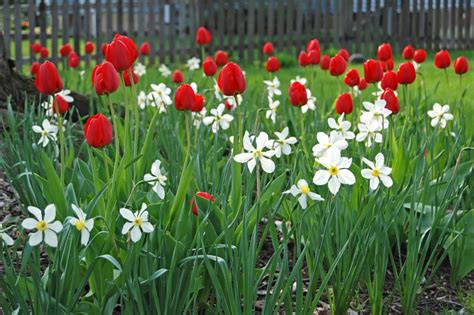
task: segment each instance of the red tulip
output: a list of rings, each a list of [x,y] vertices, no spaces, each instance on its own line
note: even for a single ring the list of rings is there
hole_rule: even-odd
[[[62,57],[67,57],[72,52],[72,48],[70,44],[68,42],[60,47],[59,52]]]
[[[55,95],[55,102],[52,103],[52,109],[54,113],[56,113],[65,114],[69,109],[69,104],[63,97],[59,95]]]
[[[378,60],[382,61],[386,61],[392,58],[392,52],[390,44],[386,43],[382,43],[378,48],[377,53]]]
[[[274,53],[274,48],[272,43],[270,42],[268,42],[264,44],[263,49],[263,53],[266,55],[273,55]]]
[[[414,55],[414,49],[412,45],[406,45],[403,50],[402,52],[402,56],[405,60],[409,60],[413,59]]]
[[[415,62],[419,64],[423,63],[426,59],[426,51],[422,49],[417,49],[414,54],[414,56],[413,58]]]
[[[30,74],[34,76],[35,75],[36,75],[39,69],[40,65],[40,63],[36,61],[32,62],[32,63],[30,67]]]
[[[468,60],[463,56],[459,56],[461,57],[456,58],[453,65],[454,67],[455,73],[459,75],[465,74],[468,71],[469,67]]]
[[[30,47],[33,53],[37,54],[41,52],[42,47],[40,43],[36,42],[30,45]]]
[[[40,93],[48,95],[52,95],[59,92],[63,89],[63,85],[59,74],[56,67],[53,62],[48,61],[44,61],[40,66],[37,72],[35,80],[35,85],[37,89]]]
[[[365,62],[363,66],[364,68],[364,76],[368,84],[369,83],[373,83],[377,82],[381,80],[383,75],[383,71],[381,63],[375,60],[371,59],[370,59]]]
[[[322,56],[322,57],[320,61],[320,66],[322,70],[327,70],[329,69],[330,59],[331,59],[329,55],[326,55]]]
[[[309,56],[308,56],[307,52],[303,51],[301,51],[298,57],[298,62],[300,65],[300,66],[304,67],[310,64]]]
[[[88,118],[85,125],[84,130],[84,135],[88,144],[93,147],[98,148],[103,147],[111,143],[113,137],[112,126],[107,117],[99,113]]]
[[[381,64],[384,72],[388,71],[392,71],[394,67],[393,58],[392,60],[391,58],[386,61],[380,61]]]
[[[195,196],[212,202],[213,203],[215,202],[215,198],[213,196],[206,192],[197,192]],[[191,201],[192,209],[192,213],[196,216],[198,215],[198,211],[197,207],[194,196]]]
[[[225,108],[229,111],[231,111],[234,107],[233,103],[230,102],[229,99],[226,99],[224,102]]]
[[[138,84],[139,80],[139,79],[138,75],[134,72],[133,68],[130,68],[130,69],[123,71],[122,74],[125,85],[125,86],[129,87],[132,86],[132,82],[130,79],[130,72],[131,72],[133,80],[133,85],[134,85]]]
[[[180,84],[184,81],[184,77],[183,73],[179,70],[175,70],[172,74],[172,82],[179,84]]]
[[[269,72],[277,72],[280,68],[280,64],[278,58],[274,56],[270,57],[269,57],[266,63],[266,71]]]
[[[46,47],[42,47],[40,51],[40,54],[41,58],[45,59],[49,57],[49,51]]]
[[[319,64],[320,60],[320,51],[315,49],[308,52],[309,63],[312,65],[316,65]]]
[[[195,96],[195,100],[194,104],[191,109],[191,111],[195,112],[199,112],[204,108],[204,104],[205,100],[203,96],[199,94],[196,94]]]
[[[296,81],[289,85],[289,90],[288,90],[290,102],[293,106],[302,106],[306,104],[308,100],[307,93],[306,89],[304,85]]]
[[[202,46],[204,45],[208,45],[211,41],[211,35],[209,31],[204,27],[199,27],[196,33],[196,42],[197,44]]]
[[[220,67],[226,65],[229,61],[229,60],[228,56],[226,52],[221,50],[218,50],[215,54],[215,61],[217,65],[218,66]]]
[[[97,94],[99,95],[108,94],[112,93],[118,89],[120,84],[120,79],[113,65],[109,61],[104,61],[103,63],[95,66],[92,72],[92,83]]]
[[[348,114],[352,113],[353,107],[353,103],[351,95],[348,93],[344,93],[339,95],[336,101],[336,112],[339,114]]]
[[[77,54],[73,51],[69,54],[68,63],[69,67],[74,68],[78,67],[79,63],[79,58]]]
[[[449,67],[450,63],[450,56],[448,51],[446,50],[440,50],[435,56],[435,60],[434,62],[436,67],[440,69],[444,69]]]
[[[338,51],[337,55],[339,55],[343,57],[346,62],[349,60],[350,56],[350,55],[347,49],[342,48]]]
[[[138,52],[135,44],[129,37],[116,34],[114,38],[111,43],[105,46],[106,60],[114,65],[115,69],[119,72],[129,69],[137,58],[138,56]]]
[[[218,69],[217,66],[212,57],[210,57],[210,56],[206,58],[203,63],[203,70],[205,75],[208,76],[214,76]]]
[[[151,47],[149,43],[149,42],[144,41],[140,46],[139,50],[141,55],[147,56],[150,55],[151,51]]]
[[[381,81],[381,86],[382,90],[389,88],[393,90],[396,90],[398,86],[397,75],[395,72],[391,71],[388,71],[384,73],[384,74]]]
[[[320,51],[320,45],[318,39],[313,39],[309,41],[306,47],[306,51],[311,52],[309,51],[316,50]]]
[[[329,71],[332,76],[338,76],[344,73],[346,69],[346,65],[347,67],[346,61],[343,56],[337,54],[332,58],[330,60],[329,67]]]
[[[391,110],[392,114],[397,114],[400,110],[399,101],[394,91],[389,88],[388,88],[386,89],[385,89],[380,98],[386,101],[386,106],[384,107],[390,110]]]
[[[240,67],[236,64],[232,62],[228,62],[222,69],[219,74],[217,82],[220,90],[226,96],[232,96],[236,94],[240,94],[244,92],[246,87],[246,81],[242,71]]]
[[[182,84],[184,85],[180,85],[176,91],[174,101],[176,110],[191,110],[196,107],[196,95],[194,91],[191,86],[187,84]]]
[[[410,62],[406,62],[401,64],[400,63],[397,73],[397,80],[399,84],[410,84],[414,82],[416,78],[416,71],[413,64]]]
[[[353,68],[348,71],[345,76],[344,81],[345,84],[350,87],[353,87],[359,84],[360,78],[357,69]]]
[[[93,42],[91,41],[87,41],[85,44],[85,53],[88,54],[92,54],[94,52],[95,46]]]
[[[361,77],[359,83],[359,87],[358,85],[359,90],[363,91],[364,90],[368,87],[368,84],[365,78],[363,77]]]
[[[101,51],[103,56],[106,57],[107,49],[107,48],[109,44],[105,43],[104,42],[101,46]]]

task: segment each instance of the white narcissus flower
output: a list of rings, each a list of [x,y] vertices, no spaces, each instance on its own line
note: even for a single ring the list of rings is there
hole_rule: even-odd
[[[217,133],[221,127],[224,130],[228,129],[230,123],[234,118],[232,115],[228,114],[224,114],[225,109],[225,105],[220,103],[216,109],[211,109],[210,112],[212,116],[208,116],[203,118],[203,123],[207,126],[212,124],[212,131],[213,133]]]
[[[241,153],[234,156],[234,160],[239,163],[247,163],[248,168],[251,173],[259,161],[263,170],[267,173],[271,173],[275,170],[275,166],[274,162],[270,159],[275,153],[273,150],[263,151],[266,148],[271,147],[272,144],[265,132],[262,132],[255,138],[256,142],[256,147],[254,147],[252,143],[253,141],[250,136],[248,132],[246,131],[243,138],[243,147],[246,152]]]
[[[382,153],[378,153],[375,158],[375,164],[371,161],[365,158],[361,159],[365,164],[371,168],[369,169],[362,169],[361,173],[364,178],[368,179],[370,183],[370,188],[375,191],[379,185],[380,180],[385,187],[389,188],[394,184],[390,176],[392,169],[384,165],[384,157]]]
[[[307,208],[307,200],[308,196],[311,200],[318,201],[322,201],[324,200],[320,195],[315,193],[311,191],[306,180],[302,179],[300,179],[297,183],[297,185],[292,185],[292,187],[287,191],[283,192],[283,194],[286,194],[291,193],[296,198],[299,194],[298,201],[299,203],[303,210]]]
[[[151,185],[153,185],[153,189],[157,194],[160,199],[164,199],[165,195],[164,186],[166,185],[167,177],[163,175],[160,168],[161,162],[160,160],[155,160],[152,165],[151,168],[151,173],[148,173],[144,175],[144,181],[148,182]]]
[[[44,240],[46,244],[52,247],[57,247],[58,241],[57,235],[63,228],[62,224],[58,221],[54,221],[56,213],[56,208],[54,204],[49,204],[44,211],[44,218],[42,212],[39,208],[31,206],[27,207],[28,211],[36,218],[29,218],[25,219],[22,223],[23,228],[30,230],[36,229],[36,232],[30,234],[29,241],[30,246],[35,246],[39,244]]]
[[[449,112],[450,108],[449,105],[445,105],[441,106],[439,103],[435,103],[432,110],[428,111],[427,113],[430,118],[432,118],[431,123],[431,127],[435,127],[439,124],[441,128],[445,128],[446,126],[446,122],[450,120],[453,120],[453,115]]]
[[[140,91],[137,97],[137,102],[140,109],[144,109],[146,107],[147,101],[147,96],[145,92],[144,91]]]
[[[151,84],[152,92],[149,93],[153,96],[154,101],[157,103],[163,103],[164,105],[168,105],[172,104],[172,100],[170,96],[172,90],[163,83],[161,83],[157,85],[155,84]]]
[[[89,219],[87,219],[87,215],[84,213],[82,209],[77,206],[73,204],[71,205],[73,210],[77,217],[73,217],[69,219],[70,224],[74,226],[81,234],[81,244],[85,246],[86,246],[88,242],[90,237],[90,233],[94,225],[94,220],[93,218]]]
[[[291,83],[298,82],[303,85],[306,85],[307,81],[307,79],[303,77],[297,76],[296,77],[296,78],[292,80],[291,79]]]
[[[135,243],[141,239],[142,233],[150,233],[154,231],[154,227],[148,220],[148,211],[146,211],[147,207],[146,203],[142,203],[141,209],[134,213],[130,210],[125,208],[121,208],[120,211],[121,216],[128,221],[123,226],[122,230],[122,234],[126,234],[130,232],[131,241]]]
[[[329,118],[328,120],[328,124],[330,128],[335,130],[341,137],[348,140],[353,139],[355,138],[355,134],[349,130],[351,126],[351,124],[349,121],[345,121],[344,118],[344,112],[343,114],[339,116],[337,123],[335,119],[333,118]]]
[[[8,246],[10,246],[14,244],[14,240],[7,234],[3,228],[2,224],[0,222],[0,239]]]
[[[269,95],[268,99],[269,103],[269,108],[266,112],[266,119],[271,119],[273,124],[276,122],[276,113],[280,104],[280,101],[276,100],[273,100]]]
[[[361,122],[367,125],[372,125],[386,130],[389,126],[389,122],[387,118],[391,113],[390,109],[385,108],[386,104],[386,100],[376,100],[373,104],[369,102],[364,101],[363,104],[364,108],[368,111],[363,111],[360,118]]]
[[[328,184],[329,191],[334,195],[336,195],[340,188],[340,184],[349,185],[353,185],[355,182],[355,177],[352,172],[348,169],[351,165],[353,159],[340,156],[340,151],[336,150],[331,150],[328,155],[320,158],[316,160],[326,168],[325,170],[318,170],[315,174],[313,178],[313,183],[316,185],[324,185]]]
[[[309,110],[315,111],[316,109],[316,97],[312,96],[311,95],[311,91],[308,89],[306,89],[307,95],[307,102],[305,105],[301,106],[301,109],[302,113],[306,113]]]
[[[165,64],[161,64],[158,69],[161,74],[163,77],[167,77],[171,75],[172,72],[171,71]]]
[[[42,144],[44,148],[45,147],[47,146],[50,140],[54,141],[54,143],[57,139],[58,126],[53,125],[46,119],[44,119],[42,123],[42,127],[35,125],[32,128],[34,132],[40,134],[41,136],[38,142],[38,144]]]
[[[282,94],[281,90],[279,89],[280,85],[280,82],[278,78],[276,77],[275,76],[273,80],[265,80],[263,81],[266,86],[268,92],[268,96],[271,97],[275,96],[273,95],[278,95],[278,96]]]
[[[192,118],[193,126],[197,128],[199,128],[202,122],[202,121],[206,115],[207,111],[205,107],[199,112],[192,112]]]
[[[289,134],[289,129],[290,128],[286,127],[281,131],[283,132],[274,132],[278,139],[272,140],[270,140],[272,144],[272,148],[275,152],[275,157],[280,158],[282,154],[287,155],[291,154],[291,145],[295,144],[297,143],[297,139],[295,137],[291,137],[287,138]]]
[[[359,142],[365,141],[365,143],[367,147],[371,147],[373,143],[374,142],[378,143],[382,143],[383,137],[381,132],[380,134],[381,129],[374,125],[368,125],[363,123],[359,123],[358,126],[359,132],[356,137],[356,141]]]
[[[146,66],[139,62],[134,66],[134,72],[138,75],[136,76],[140,77],[146,74]]]
[[[336,130],[332,130],[329,136],[323,132],[317,132],[317,139],[319,143],[313,146],[312,150],[314,157],[319,157],[327,155],[331,151],[335,150],[338,151],[342,151],[348,147],[348,143]]]
[[[415,69],[415,71],[418,71],[421,65],[421,64],[418,63],[414,61],[412,61],[412,63]]]
[[[200,68],[200,59],[196,57],[191,57],[187,62],[187,66],[190,71],[192,71],[196,70]]]
[[[67,103],[71,103],[74,102],[74,98],[71,95],[71,91],[67,89],[65,89],[55,94],[61,96]]]
[[[214,78],[214,92],[215,98],[219,101],[221,101],[223,98],[222,92],[221,92],[217,82]]]
[[[235,100],[234,96],[230,96],[232,97],[226,97],[226,102],[231,105],[231,109],[229,110],[234,110],[236,107]],[[239,93],[237,96],[236,94],[237,101],[237,105],[240,105],[242,103],[243,99],[241,95]]]
[[[354,97],[356,97],[360,96],[362,92],[357,85],[353,87],[352,86],[352,90]]]

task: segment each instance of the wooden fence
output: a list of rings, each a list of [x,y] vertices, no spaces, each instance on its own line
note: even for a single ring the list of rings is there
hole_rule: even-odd
[[[53,60],[58,61],[58,49],[63,42],[70,42],[77,53],[89,63],[91,58],[83,55],[84,42],[91,39],[96,45],[95,60],[101,60],[101,44],[110,40],[116,32],[131,35],[138,44],[145,40],[149,41],[152,47],[150,62],[173,62],[182,61],[194,55],[199,57],[200,53],[194,41],[196,29],[201,25],[207,26],[214,37],[208,51],[212,52],[218,49],[225,49],[236,59],[251,61],[262,56],[261,48],[264,41],[271,40],[278,51],[296,55],[310,38],[319,38],[324,49],[331,47],[344,47],[351,51],[372,56],[379,42],[388,41],[398,51],[409,42],[415,46],[435,50],[445,47],[452,49],[470,49],[474,47],[474,20],[472,9],[474,0],[240,0],[236,1],[220,0],[33,0],[1,0],[3,4],[0,14],[8,54],[16,63],[18,67],[35,59],[28,44],[37,41],[49,48]]]

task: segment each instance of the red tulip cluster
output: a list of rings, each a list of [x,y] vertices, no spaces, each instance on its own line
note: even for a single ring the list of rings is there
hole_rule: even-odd
[[[320,63],[321,59],[320,47],[318,39],[313,39],[308,42],[308,43],[306,47],[306,51],[301,51],[298,57],[298,63],[302,66],[304,67],[310,65],[316,65]]]
[[[177,88],[174,100],[176,110],[189,110],[195,112],[199,112],[203,109],[204,105],[204,98],[200,94],[196,94],[191,86],[187,84],[184,84]]]

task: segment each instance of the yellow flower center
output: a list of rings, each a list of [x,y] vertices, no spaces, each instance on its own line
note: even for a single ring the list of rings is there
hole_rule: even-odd
[[[139,226],[141,225],[143,221],[141,217],[136,217],[133,222],[135,224],[133,225]]]
[[[263,156],[262,152],[259,150],[254,150],[253,153],[253,157],[255,158],[259,158]]]
[[[44,130],[42,130],[41,133],[42,136],[44,137],[48,135],[48,131]]]
[[[309,187],[307,186],[302,186],[301,189],[302,194],[307,195],[310,191]]]
[[[373,175],[371,176],[378,177],[380,173],[378,169],[373,169],[371,174]]]
[[[39,231],[43,231],[47,229],[47,223],[44,221],[39,221],[36,225],[37,230]]]
[[[327,148],[329,148],[333,145],[331,143],[327,143],[323,145]]]
[[[77,230],[80,231],[85,227],[85,222],[82,220],[77,220],[75,224],[74,224]]]
[[[336,166],[331,166],[329,169],[329,173],[332,175],[337,175],[339,170],[338,169]]]

